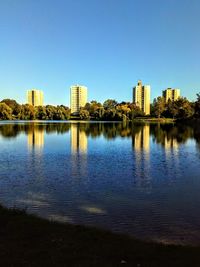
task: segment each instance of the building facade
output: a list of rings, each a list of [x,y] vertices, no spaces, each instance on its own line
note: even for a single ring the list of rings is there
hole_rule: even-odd
[[[149,115],[150,113],[150,93],[151,89],[149,85],[142,85],[142,81],[139,80],[137,86],[136,85],[133,89],[133,103],[137,105],[144,113],[145,115]]]
[[[168,88],[167,89],[163,91],[163,96],[165,100],[166,104],[170,98],[171,101],[176,101],[180,96],[180,89],[176,89]]]
[[[38,106],[43,106],[43,104],[44,96],[42,91],[34,89],[30,90],[28,90],[27,93],[27,102],[29,105]]]
[[[78,114],[80,110],[81,107],[84,107],[87,102],[87,87],[78,85],[74,85],[76,86],[71,86],[70,91],[70,103],[71,113]]]

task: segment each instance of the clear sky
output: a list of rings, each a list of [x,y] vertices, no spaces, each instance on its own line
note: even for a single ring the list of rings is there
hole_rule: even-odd
[[[170,87],[181,88],[181,94],[192,100],[196,99],[196,93],[200,91],[200,0],[194,0],[0,0],[0,99],[7,98],[15,99],[20,103],[24,103],[27,89],[35,88],[43,90],[45,95],[45,104],[62,104],[69,105],[69,89],[72,84],[79,84],[87,86],[89,90],[89,100],[97,100],[101,102],[112,97],[118,101],[132,101],[132,87],[136,84],[138,79],[142,79],[143,83],[151,85],[151,99],[160,95],[163,89]]]

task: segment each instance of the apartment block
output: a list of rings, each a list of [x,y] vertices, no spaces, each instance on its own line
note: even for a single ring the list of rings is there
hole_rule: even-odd
[[[70,103],[71,113],[74,114],[79,113],[81,107],[84,107],[87,102],[87,87],[78,85],[74,85],[76,86],[71,86],[70,90]]]
[[[142,111],[143,111],[145,115],[149,115],[150,113],[150,92],[151,90],[150,85],[142,85],[142,81],[139,80],[137,86],[136,85],[133,89],[133,103],[134,103],[138,106],[139,106]]]
[[[44,96],[42,91],[41,90],[31,89],[32,90],[28,90],[27,93],[27,102],[29,105],[38,106],[43,106],[43,102]]]
[[[180,89],[176,89],[168,88],[167,89],[163,91],[163,96],[165,99],[166,104],[170,98],[171,101],[176,101],[180,96]]]

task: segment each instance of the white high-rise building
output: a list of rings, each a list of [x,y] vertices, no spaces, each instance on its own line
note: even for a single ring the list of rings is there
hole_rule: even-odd
[[[32,90],[28,90],[27,93],[27,102],[29,105],[38,106],[43,106],[43,100],[44,96],[42,91],[41,90],[31,89]]]
[[[71,113],[79,113],[81,107],[84,107],[87,102],[87,87],[78,85],[74,85],[76,86],[71,86],[70,91],[71,89],[70,96],[70,103]]]
[[[150,85],[142,85],[142,81],[139,80],[137,86],[136,85],[133,89],[133,103],[134,103],[143,111],[145,115],[149,115],[150,113]]]

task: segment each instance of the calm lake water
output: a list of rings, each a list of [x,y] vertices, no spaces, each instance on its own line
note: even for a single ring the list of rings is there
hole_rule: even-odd
[[[0,203],[8,207],[25,208],[29,212],[51,219],[65,222],[95,226],[118,232],[127,233],[139,238],[170,243],[193,244],[200,244],[200,126],[196,125],[192,126],[165,124],[143,124],[123,125],[123,123],[100,123],[18,122],[0,122]]]

